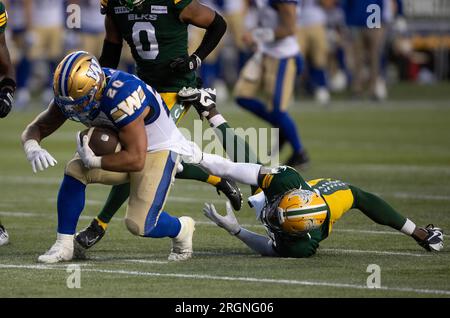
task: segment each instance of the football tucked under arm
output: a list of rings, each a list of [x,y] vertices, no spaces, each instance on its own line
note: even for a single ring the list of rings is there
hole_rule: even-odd
[[[92,150],[96,156],[102,156],[115,153],[121,151],[121,146],[118,135],[113,129],[104,127],[93,127],[83,131],[80,135],[81,137],[88,136],[89,140],[89,146]]]

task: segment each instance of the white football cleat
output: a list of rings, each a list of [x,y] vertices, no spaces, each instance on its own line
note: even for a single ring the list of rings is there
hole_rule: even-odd
[[[72,261],[74,254],[74,242],[73,244],[74,235],[66,235],[58,233],[56,242],[46,253],[38,257],[38,262],[48,264],[52,264],[67,261]]]
[[[5,228],[1,225],[0,226],[0,246],[7,245],[9,242],[9,236]]]
[[[181,228],[180,232],[177,237],[172,239],[172,249],[170,254],[168,258],[169,261],[182,261],[187,260],[191,258],[193,253],[192,240],[195,229],[195,221],[190,217],[180,217],[179,220],[181,224]]]

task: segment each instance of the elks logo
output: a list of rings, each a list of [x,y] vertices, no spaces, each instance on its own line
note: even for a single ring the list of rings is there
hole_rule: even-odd
[[[128,16],[128,20],[131,21],[143,21],[141,20],[148,21],[154,21],[158,20],[158,16],[154,14],[129,14]]]

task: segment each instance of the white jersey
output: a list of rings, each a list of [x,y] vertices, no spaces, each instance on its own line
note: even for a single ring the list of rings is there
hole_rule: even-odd
[[[24,0],[12,0],[14,1],[9,1],[8,16],[9,14],[8,24],[11,28],[13,31],[24,30],[26,27],[26,20],[24,6]]]
[[[85,33],[99,33],[104,32],[104,17],[101,13],[99,7],[99,0],[80,0],[81,14],[81,31]]]
[[[33,8],[32,13],[32,20],[33,26],[40,27],[62,27],[64,23],[64,15],[65,9],[63,0],[33,0],[32,3]]]
[[[295,35],[292,35],[276,41],[270,43],[266,43],[262,45],[262,52],[266,54],[275,58],[286,58],[294,56],[299,54],[300,50],[298,42]],[[279,24],[279,17],[277,11],[273,6],[273,4],[280,3],[297,3],[297,0],[255,0],[256,5],[258,9],[258,26],[263,28],[267,28],[276,29]]]
[[[301,4],[298,8],[297,18],[299,26],[305,27],[319,25],[326,25],[327,20],[327,16],[325,10],[319,5],[318,0],[301,0]]]

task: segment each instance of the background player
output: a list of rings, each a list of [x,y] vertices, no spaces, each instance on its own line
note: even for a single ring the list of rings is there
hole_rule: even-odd
[[[309,158],[300,140],[297,130],[297,125],[287,112],[288,107],[292,100],[295,80],[297,73],[301,68],[300,63],[300,52],[296,37],[296,22],[298,1],[277,0],[273,1],[263,0],[255,0],[258,11],[257,27],[252,32],[244,34],[244,43],[258,50],[246,65],[242,71],[234,93],[238,104],[245,109],[253,113],[273,126],[280,129],[280,146],[286,141],[290,143],[294,151],[288,162],[290,166],[304,167],[308,164]],[[261,91],[264,95],[264,100],[259,99]]]
[[[14,68],[11,62],[8,48],[6,43],[5,32],[8,22],[8,16],[4,4],[0,0],[0,79],[0,118],[5,118],[10,112],[12,108],[14,95],[16,88],[15,75]],[[7,244],[9,241],[9,236],[0,220],[0,246]]]

